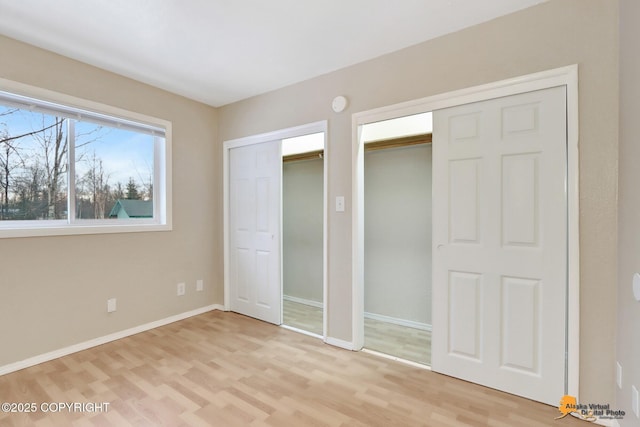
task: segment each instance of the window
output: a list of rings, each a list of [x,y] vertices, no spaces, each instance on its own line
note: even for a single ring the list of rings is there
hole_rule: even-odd
[[[169,181],[170,123],[122,110],[32,88],[32,92],[47,94],[47,100],[3,90],[9,83],[0,80],[0,237],[133,231],[167,230],[171,228]],[[49,101],[52,97],[67,100],[70,104]]]

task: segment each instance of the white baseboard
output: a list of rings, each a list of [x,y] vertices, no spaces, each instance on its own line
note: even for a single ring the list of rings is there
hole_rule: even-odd
[[[363,317],[370,319],[379,321],[398,325],[412,328],[427,331],[432,331],[432,325],[424,323],[403,319],[382,315],[374,313],[365,312]]]
[[[289,330],[306,335],[316,338],[323,339],[323,336],[316,333],[311,332],[298,328],[283,324],[281,324],[280,327]]]
[[[111,334],[93,339],[39,355],[20,361],[5,365],[0,367],[0,376],[23,369],[87,349],[149,330],[191,317],[215,310],[224,310],[224,306],[214,304],[172,316]]]
[[[399,362],[410,366],[415,367],[422,369],[432,371],[431,366],[416,362],[394,356],[384,353],[364,348],[363,347],[362,352],[374,355],[383,358]]]
[[[613,419],[597,419],[596,421],[586,424],[598,425],[608,427],[620,427],[620,425],[617,420]],[[575,413],[571,413],[571,416],[578,419],[582,419],[579,415]]]
[[[352,342],[350,342],[331,337],[326,337],[324,341],[327,344],[342,348],[344,349],[353,351],[354,350],[354,346]]]
[[[289,301],[306,305],[318,308],[323,308],[323,303],[317,301],[306,299],[301,298],[287,295],[283,295],[283,299]]]
[[[432,331],[432,325],[425,323],[418,322],[404,319],[387,316],[374,313],[365,312],[364,314],[365,318],[412,328],[420,330]],[[283,295],[283,300],[289,301],[314,307],[319,308],[323,308],[323,303],[316,301],[287,295]]]

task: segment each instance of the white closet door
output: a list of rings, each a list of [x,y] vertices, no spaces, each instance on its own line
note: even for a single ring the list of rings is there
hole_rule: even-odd
[[[276,324],[281,324],[281,268],[280,245],[281,168],[280,140],[235,148],[231,149],[229,155],[229,210],[230,248],[229,252],[230,284],[230,310]]]
[[[566,121],[566,88],[558,87],[455,107],[434,112],[433,153],[434,243],[432,369],[439,372],[556,406],[565,391],[565,341],[567,276]]]

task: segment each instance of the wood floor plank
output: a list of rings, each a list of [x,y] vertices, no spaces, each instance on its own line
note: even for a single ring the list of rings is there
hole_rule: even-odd
[[[365,348],[404,359],[428,365],[431,363],[431,332],[372,319],[368,317],[364,319]],[[284,299],[283,304],[283,321],[285,325],[320,335],[323,333],[323,313],[321,308]]]
[[[272,426],[283,427],[414,426],[571,427],[585,424],[570,417],[562,420],[553,420],[560,412],[555,408],[365,353],[347,351],[324,344],[318,339],[236,314],[214,311],[0,377],[0,402],[33,402],[39,405],[50,402],[109,403],[108,411],[104,412],[11,413],[0,412],[0,427],[34,426],[41,427],[62,426],[115,427],[138,426]]]

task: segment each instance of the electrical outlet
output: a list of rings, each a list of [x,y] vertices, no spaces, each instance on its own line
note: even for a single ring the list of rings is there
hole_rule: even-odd
[[[203,291],[203,281],[202,279],[198,279],[196,282],[196,291]]]
[[[622,367],[619,362],[616,362],[616,382],[619,389],[622,389]]]
[[[632,402],[632,410],[636,416],[636,417],[640,418],[640,399],[638,389],[634,386],[632,386],[632,394],[631,392]]]
[[[186,286],[185,283],[178,283],[177,286],[177,296],[181,296],[185,295],[186,290]]]
[[[107,311],[108,313],[115,312],[117,308],[117,303],[116,298],[112,298],[107,300]]]

